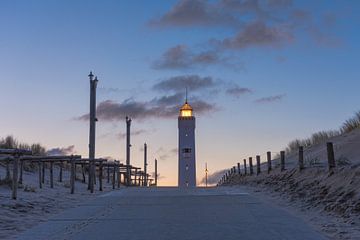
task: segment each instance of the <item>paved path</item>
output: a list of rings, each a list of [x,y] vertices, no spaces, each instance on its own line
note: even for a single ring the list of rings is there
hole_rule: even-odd
[[[47,239],[114,239],[135,240],[139,239],[160,240],[221,239],[239,239],[280,240],[285,239],[298,240],[319,240],[326,239],[312,229],[300,219],[283,210],[262,201],[248,194],[240,188],[202,188],[183,190],[176,188],[134,188],[124,189],[112,192],[101,196],[91,201],[82,204],[74,209],[70,209],[42,224],[24,233],[18,239]]]

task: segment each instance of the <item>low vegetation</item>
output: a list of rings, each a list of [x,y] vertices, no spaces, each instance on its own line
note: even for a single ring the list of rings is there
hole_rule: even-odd
[[[33,155],[45,155],[46,151],[46,148],[41,145],[42,144],[36,143],[30,145],[26,143],[22,143],[20,142],[12,136],[10,135],[4,138],[0,139],[0,148],[7,149],[16,149],[16,148],[20,149],[31,150],[33,153]]]
[[[287,154],[290,154],[295,152],[298,151],[299,147],[302,146],[306,148],[319,144],[321,144],[325,142],[334,137],[338,136],[342,134],[348,133],[356,129],[360,128],[360,111],[357,111],[353,117],[345,121],[339,130],[322,131],[312,134],[311,137],[303,139],[296,139],[288,143],[288,145],[286,149]]]

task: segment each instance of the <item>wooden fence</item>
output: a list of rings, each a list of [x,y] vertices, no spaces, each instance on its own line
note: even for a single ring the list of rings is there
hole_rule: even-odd
[[[235,166],[229,170],[225,172],[218,182],[217,186],[228,184],[234,175],[243,176],[253,175],[253,168],[252,157],[249,157],[249,174],[247,168],[248,168],[246,159],[243,160],[243,165],[241,169],[241,163],[237,163],[237,171]],[[272,158],[272,154],[269,150],[266,154],[267,159],[266,163],[261,163],[261,156],[259,155],[256,156],[256,169],[257,169],[256,173],[257,175],[261,174],[261,166],[266,165],[267,169],[267,174],[270,174],[273,170],[272,164],[273,160]],[[333,142],[326,143],[327,159],[327,164],[329,173],[332,173],[336,165]],[[299,171],[303,171],[305,169],[304,158],[304,147],[300,146],[298,150],[298,162],[297,164]],[[281,151],[279,156],[280,162],[280,170],[281,172],[286,170],[286,160],[285,151]]]
[[[66,170],[64,166],[70,168],[70,193],[75,194],[75,185],[77,169],[77,165],[81,167],[82,178],[82,182],[86,183],[86,173],[88,176],[88,189],[92,194],[94,191],[94,184],[96,184],[96,174],[98,177],[98,181],[99,191],[103,191],[103,180],[106,172],[107,183],[110,183],[111,173],[112,175],[112,189],[120,188],[121,184],[129,186],[147,186],[152,185],[152,179],[148,173],[145,178],[145,173],[140,168],[129,165],[122,164],[118,161],[109,161],[106,159],[89,159],[83,158],[79,155],[61,156],[32,156],[32,152],[30,151],[18,149],[0,149],[0,161],[6,163],[6,178],[11,180],[11,187],[12,191],[11,196],[12,199],[17,199],[17,194],[18,184],[23,184],[23,179],[24,163],[27,162],[37,164],[38,176],[38,187],[42,189],[44,182],[45,184],[46,166],[49,171],[50,188],[54,188],[54,165],[56,164],[59,168],[58,182],[63,182],[63,171]],[[128,170],[126,169],[130,169],[130,183],[126,183]],[[12,165],[12,176],[10,176],[10,165]]]

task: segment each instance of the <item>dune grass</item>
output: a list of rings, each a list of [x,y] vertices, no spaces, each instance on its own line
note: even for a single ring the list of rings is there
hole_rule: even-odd
[[[359,111],[354,114],[356,115],[349,119],[344,122],[340,129],[341,133],[348,133],[358,128],[360,128],[360,111]]]
[[[288,144],[286,148],[286,153],[289,154],[293,153],[298,151],[299,147],[302,146],[305,148],[307,148],[315,145],[324,143],[330,139],[334,137],[338,136],[342,134],[348,133],[356,129],[360,128],[360,111],[357,111],[354,116],[345,121],[339,129],[339,130],[320,131],[311,135],[309,138],[301,139],[296,139],[288,143]]]

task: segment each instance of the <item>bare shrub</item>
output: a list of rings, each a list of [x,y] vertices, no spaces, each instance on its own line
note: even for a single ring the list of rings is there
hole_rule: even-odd
[[[360,128],[360,111],[359,111],[354,114],[356,115],[349,119],[344,122],[340,129],[341,133],[348,133],[358,128]]]
[[[302,146],[305,148],[307,148],[311,146],[319,144],[324,143],[330,139],[339,135],[340,135],[340,131],[331,130],[329,131],[320,131],[316,133],[312,134],[310,138],[302,139],[296,139],[290,142],[287,147],[286,150],[287,154],[290,154],[295,152],[298,151],[299,147]]]

